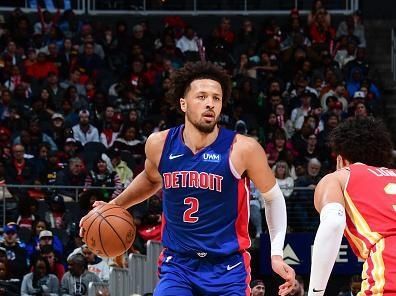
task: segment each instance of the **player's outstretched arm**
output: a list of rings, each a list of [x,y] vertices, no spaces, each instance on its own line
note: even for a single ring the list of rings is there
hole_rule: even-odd
[[[315,239],[313,249],[311,270],[308,296],[320,296],[324,295],[329,278],[332,270],[340,247],[343,234],[346,224],[346,220],[343,193],[343,185],[348,173],[346,170],[341,170],[324,177],[319,183],[315,190],[315,206],[320,214],[320,224]]]
[[[279,288],[278,295],[286,295],[290,293],[293,288],[295,280],[295,271],[283,261],[283,249],[287,225],[287,218],[285,201],[282,193],[271,169],[268,164],[266,155],[262,147],[252,138],[241,137],[239,142],[242,142],[242,158],[245,165],[246,173],[260,191],[265,201],[265,213],[271,241],[271,259],[272,269],[286,281]]]

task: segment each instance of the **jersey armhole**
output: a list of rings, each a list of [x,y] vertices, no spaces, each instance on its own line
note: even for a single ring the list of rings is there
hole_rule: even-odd
[[[242,177],[237,171],[235,168],[234,164],[232,163],[231,156],[232,150],[233,150],[236,139],[237,133],[234,133],[234,136],[233,136],[229,151],[228,156],[229,167],[231,172],[234,177],[238,180],[242,179]]]
[[[166,136],[165,141],[163,143],[162,149],[161,156],[159,160],[158,166],[158,170],[161,174],[162,168],[161,168],[163,161],[164,155],[166,155],[165,147],[167,147],[167,143],[169,140],[171,132],[171,129],[169,129]]]

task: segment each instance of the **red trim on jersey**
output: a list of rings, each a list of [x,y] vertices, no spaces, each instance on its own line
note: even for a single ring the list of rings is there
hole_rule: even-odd
[[[160,277],[160,269],[164,261],[164,253],[166,249],[165,247],[164,250],[163,248],[158,258],[157,265],[158,267],[157,272],[157,276]]]
[[[235,225],[238,242],[239,246],[239,250],[245,250],[250,247],[251,243],[248,231],[249,217],[249,182],[250,182],[248,178],[243,178],[238,181],[238,214]]]
[[[161,239],[162,241],[163,233],[166,223],[166,221],[164,213],[162,213],[161,218]]]
[[[246,291],[245,289],[246,296],[250,296],[251,294],[250,282],[251,280],[251,265],[250,267],[251,258],[250,253],[246,251],[245,250],[242,254],[244,264],[246,273],[246,280],[245,278],[246,286]]]
[[[371,289],[374,285],[375,284],[374,280],[372,276],[372,272],[374,267],[373,262],[371,257],[370,256],[367,260],[368,267],[366,272],[367,276],[367,278],[368,288],[364,291],[363,291],[365,295],[369,296],[373,294],[371,290]],[[375,247],[374,245],[373,251],[375,251]]]

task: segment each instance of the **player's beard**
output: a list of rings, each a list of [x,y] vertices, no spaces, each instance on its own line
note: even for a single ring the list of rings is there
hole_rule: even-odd
[[[214,131],[215,128],[218,123],[220,116],[219,114],[216,118],[215,116],[215,120],[209,123],[205,122],[203,118],[202,118],[199,120],[194,120],[188,111],[186,113],[187,119],[197,130],[203,133],[209,134]]]

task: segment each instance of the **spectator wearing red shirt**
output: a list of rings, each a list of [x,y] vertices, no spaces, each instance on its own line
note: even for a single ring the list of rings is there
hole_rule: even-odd
[[[27,75],[33,78],[38,80],[42,80],[46,79],[50,72],[54,73],[58,76],[58,69],[56,65],[52,62],[47,60],[46,54],[42,52],[39,52],[37,56],[37,61],[31,65],[31,66],[26,69]]]

